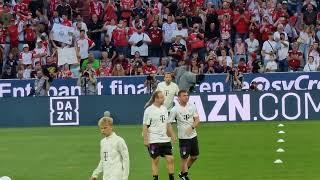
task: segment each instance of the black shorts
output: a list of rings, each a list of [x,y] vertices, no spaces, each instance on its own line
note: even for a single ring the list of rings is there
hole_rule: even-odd
[[[198,143],[197,136],[191,139],[179,139],[180,152],[180,156],[182,159],[186,159],[190,156],[198,156],[199,154],[199,148]]]
[[[166,142],[168,143],[153,143],[149,145],[148,150],[149,153],[151,158],[155,159],[156,158],[159,156],[163,157],[167,155],[172,155],[172,147],[171,142]]]

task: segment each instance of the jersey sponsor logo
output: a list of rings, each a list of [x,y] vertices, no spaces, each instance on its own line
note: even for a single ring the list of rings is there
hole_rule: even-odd
[[[169,90],[165,90],[164,92],[166,97],[167,96],[169,95]]]
[[[50,124],[51,126],[68,125],[79,125],[79,106],[78,97],[76,96],[74,97],[50,97]]]
[[[188,114],[184,115],[183,114],[183,118],[186,122],[190,117],[190,115]]]
[[[108,156],[108,152],[103,152],[104,161],[107,161]]]
[[[163,123],[165,120],[165,115],[161,115],[160,118],[161,122]]]

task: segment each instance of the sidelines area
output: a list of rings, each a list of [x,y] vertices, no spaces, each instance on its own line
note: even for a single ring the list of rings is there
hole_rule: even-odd
[[[101,117],[104,111],[110,111],[117,124],[141,124],[144,110],[143,108],[150,95],[128,95],[116,96],[82,96],[60,97],[36,97],[14,98],[0,98],[0,112],[2,115],[0,118],[0,127],[32,127],[37,126],[96,125],[95,120]],[[298,119],[313,120],[320,119],[320,98],[318,90],[311,91],[260,91],[254,92],[248,91],[238,92],[191,95],[189,102],[195,104],[202,122],[224,122],[247,121],[264,121],[287,120],[294,121]],[[13,110],[18,113],[13,113]]]

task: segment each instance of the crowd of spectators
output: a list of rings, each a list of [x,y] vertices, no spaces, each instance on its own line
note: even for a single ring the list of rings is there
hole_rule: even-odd
[[[162,75],[166,72],[174,72],[175,68],[183,64],[187,64],[190,71],[196,74],[208,74],[227,73],[231,68],[241,73],[287,72],[298,71],[318,71],[320,67],[319,43],[320,35],[320,1],[310,0],[165,0],[102,0],[0,0],[0,72],[2,79],[23,79],[36,78],[38,70],[45,67],[53,78],[64,78],[79,77],[83,71],[91,71],[96,77],[115,76],[126,76],[155,74]],[[55,23],[74,28],[73,41],[71,45],[53,41],[51,29]],[[66,47],[75,47],[77,54],[77,63],[57,66],[59,60],[57,50]]]

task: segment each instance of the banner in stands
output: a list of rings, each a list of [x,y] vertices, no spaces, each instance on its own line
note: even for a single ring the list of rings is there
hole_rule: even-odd
[[[109,111],[114,119],[116,124],[142,124],[143,114],[144,110],[143,108],[150,96],[146,95],[133,95],[111,96],[80,96],[58,97],[44,97],[6,98],[0,98],[0,127],[18,127],[41,126],[92,125],[97,125],[98,119],[102,117],[105,111]],[[314,90],[312,91],[275,91],[271,92],[261,91],[253,92],[249,91],[245,92],[218,93],[200,94],[190,96],[190,103],[195,103],[201,122],[219,122],[252,121],[299,120],[320,120],[320,100],[319,91]]]
[[[254,74],[244,74],[244,89],[248,89],[252,81],[256,81],[258,84],[258,89],[266,91],[283,90],[320,90],[320,72],[314,72],[310,73],[276,73]],[[145,94],[146,90],[144,86],[145,76],[141,76],[139,77],[112,77],[98,78],[98,95],[126,95]],[[23,97],[28,95],[33,86],[34,80],[0,80],[0,97]],[[206,75],[204,82],[196,86],[196,93],[230,92],[230,84],[226,82],[226,74],[218,74],[216,75]],[[76,86],[77,79],[55,79],[53,82],[49,92],[50,96],[75,96],[80,95],[80,87]],[[163,77],[157,77],[162,81]]]

